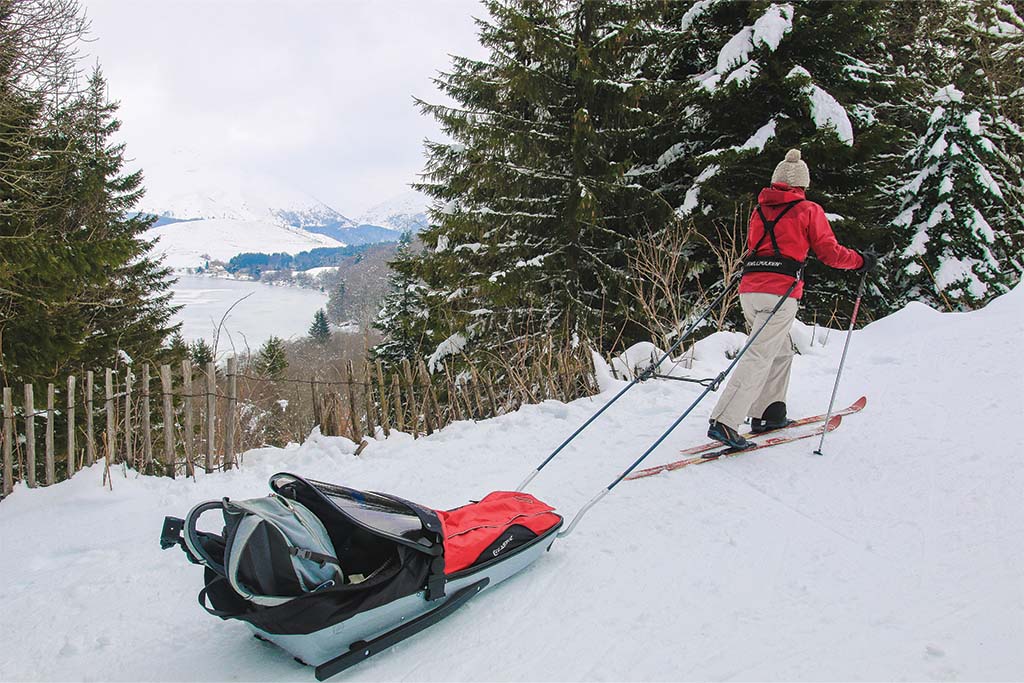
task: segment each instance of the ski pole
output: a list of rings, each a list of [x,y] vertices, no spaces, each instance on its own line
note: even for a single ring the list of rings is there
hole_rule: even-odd
[[[538,466],[527,477],[515,490],[519,492],[524,490],[543,468],[548,464],[571,442],[602,414],[607,409],[636,384],[650,376],[693,332],[718,305],[742,275],[741,268],[725,286],[722,292],[700,315],[680,337],[678,341],[667,351],[662,356],[659,360],[633,380],[587,420],[566,439]]]
[[[866,270],[862,275],[858,288],[855,302],[852,313],[847,335],[829,404],[825,419],[825,425],[831,417],[843,368],[847,354],[863,293],[865,289],[867,274]],[[818,455],[823,455],[822,448],[827,430],[822,432],[818,448],[813,452]]]
[[[788,298],[799,280],[795,280],[787,291],[780,299],[764,322],[748,339],[746,343],[729,365],[671,425],[648,449],[610,484],[586,504],[574,517],[565,531],[559,533],[557,537],[561,538],[567,536],[571,533],[587,511],[597,503],[623,480],[666,439],[674,430],[711,391],[715,391],[728,374],[738,363],[742,357]]]

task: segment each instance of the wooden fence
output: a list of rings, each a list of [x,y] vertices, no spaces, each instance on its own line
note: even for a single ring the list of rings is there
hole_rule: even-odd
[[[430,374],[422,361],[415,365],[406,362],[388,374],[379,363],[356,366],[349,360],[337,381],[276,379],[239,373],[235,358],[229,358],[223,371],[210,362],[199,372],[186,360],[179,367],[142,365],[138,374],[129,368],[85,373],[84,382],[71,375],[64,384],[47,384],[45,408],[37,402],[34,385],[25,385],[22,391],[3,386],[3,478],[0,494],[7,496],[18,480],[30,486],[51,485],[100,460],[108,467],[121,463],[143,473],[193,477],[196,467],[209,472],[238,466],[242,451],[272,443],[258,425],[261,416],[274,412],[278,421],[292,420],[278,436],[278,441],[301,440],[318,424],[324,434],[346,436],[365,447],[364,435],[389,436],[393,429],[420,437],[457,420],[487,418],[547,399],[568,401],[597,391],[590,359],[582,355],[539,361],[514,377],[492,378],[491,374],[470,368],[456,373],[445,365]],[[40,430],[44,435],[42,446],[36,441]]]

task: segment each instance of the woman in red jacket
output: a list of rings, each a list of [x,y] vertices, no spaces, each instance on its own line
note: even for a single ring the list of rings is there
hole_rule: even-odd
[[[775,168],[770,186],[760,192],[756,209],[749,222],[748,247],[750,252],[739,287],[740,301],[748,329],[755,332],[768,320],[767,324],[741,358],[711,415],[708,436],[734,448],[747,448],[753,444],[738,434],[737,428],[750,415],[753,432],[758,433],[787,425],[785,398],[789,381],[793,352],[790,330],[803,292],[802,267],[810,249],[821,262],[834,268],[863,272],[874,267],[876,258],[839,245],[821,206],[805,198],[805,191],[810,182],[808,166],[801,159],[799,150],[792,149]],[[797,283],[774,316],[770,313],[795,282]]]

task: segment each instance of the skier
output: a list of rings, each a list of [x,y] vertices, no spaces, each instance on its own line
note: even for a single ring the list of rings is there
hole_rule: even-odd
[[[742,357],[711,414],[708,436],[737,450],[755,445],[737,433],[738,426],[749,414],[753,432],[758,433],[787,426],[786,399],[793,353],[790,331],[803,291],[801,271],[809,250],[822,262],[833,268],[865,272],[875,268],[877,257],[869,251],[861,252],[839,245],[821,206],[806,199],[805,192],[810,183],[809,170],[798,149],[791,149],[774,169],[770,186],[760,192],[757,206],[750,219],[748,233],[749,255],[739,287],[741,305],[748,328],[753,331],[762,325],[796,279],[796,284],[789,296]]]

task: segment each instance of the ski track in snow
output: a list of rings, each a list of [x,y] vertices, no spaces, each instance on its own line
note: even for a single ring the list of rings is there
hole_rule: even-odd
[[[917,304],[854,334],[837,401],[839,407],[866,393],[869,406],[826,437],[823,456],[812,455],[817,439],[622,483],[539,561],[430,629],[349,671],[336,680],[499,681],[662,680],[1019,680],[1024,670],[1024,546],[1024,471],[1018,465],[1024,374],[1016,360],[1024,330],[1024,286],[976,313],[942,314]],[[265,496],[268,476],[282,470],[360,488],[383,490],[439,508],[453,507],[497,489],[512,488],[617,388],[610,386],[603,396],[566,405],[551,401],[488,421],[457,423],[425,439],[400,434],[372,443],[359,458],[348,440],[314,435],[302,447],[249,451],[241,470],[175,481],[114,472],[112,492],[102,487],[99,465],[53,487],[31,491],[21,486],[0,505],[1,670],[3,680],[313,680],[313,672],[276,647],[253,639],[243,624],[211,618],[195,604],[202,573],[177,550],[162,552],[157,541],[164,514],[180,516],[203,499]],[[695,384],[655,380],[635,387],[538,476],[529,490],[569,517],[632,462],[702,390]],[[795,359],[789,404],[794,416],[825,410],[846,332],[832,331],[828,347],[815,346]],[[702,441],[713,393],[643,465],[672,461],[677,449]],[[701,356],[692,376],[713,376],[728,360]]]

